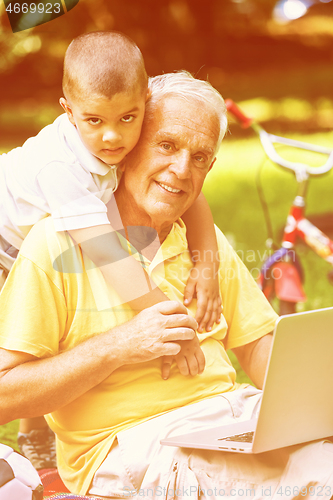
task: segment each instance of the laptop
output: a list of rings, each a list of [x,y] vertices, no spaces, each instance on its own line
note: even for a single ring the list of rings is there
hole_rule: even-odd
[[[160,441],[164,445],[242,453],[259,453],[296,444],[333,436],[333,307],[293,314],[278,318],[274,331],[273,341],[266,373],[260,409],[257,418],[247,421],[233,423],[177,436],[170,436]]]

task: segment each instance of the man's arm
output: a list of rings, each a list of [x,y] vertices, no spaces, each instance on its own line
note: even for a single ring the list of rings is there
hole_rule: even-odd
[[[18,418],[40,416],[58,409],[69,403],[100,383],[120,366],[148,361],[166,355],[176,355],[181,347],[174,341],[194,339],[197,322],[188,315],[185,307],[177,302],[162,302],[142,312],[130,321],[107,332],[88,339],[70,350],[49,358],[41,359],[26,353],[1,349],[0,360],[0,425]]]
[[[242,368],[259,389],[262,389],[272,341],[272,334],[267,334],[259,339],[243,346],[232,349],[238,360]]]

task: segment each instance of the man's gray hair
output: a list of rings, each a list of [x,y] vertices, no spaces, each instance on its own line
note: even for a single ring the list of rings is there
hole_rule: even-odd
[[[220,132],[216,150],[218,149],[227,130],[227,110],[223,99],[220,93],[208,82],[194,78],[189,72],[183,70],[178,72],[164,74],[149,78],[148,85],[151,91],[151,96],[149,100],[149,105],[154,105],[155,102],[168,95],[172,95],[183,98],[187,100],[194,99],[198,101],[206,101],[215,111],[220,123]]]

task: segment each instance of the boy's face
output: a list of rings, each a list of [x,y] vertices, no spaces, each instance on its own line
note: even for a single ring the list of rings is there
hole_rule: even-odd
[[[134,147],[138,141],[140,135],[145,109],[145,103],[147,98],[147,94],[141,90],[134,92],[124,92],[116,94],[110,99],[103,96],[93,98],[80,101],[73,101],[69,103],[65,98],[60,98],[60,103],[65,110],[71,122],[77,129],[82,141],[90,153],[104,162],[111,165],[120,163],[124,158]]]

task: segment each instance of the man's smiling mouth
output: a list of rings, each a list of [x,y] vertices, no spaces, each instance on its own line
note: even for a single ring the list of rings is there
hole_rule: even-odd
[[[181,190],[179,189],[172,188],[169,186],[160,182],[157,182],[162,188],[171,193],[176,193],[176,194],[181,192]]]

